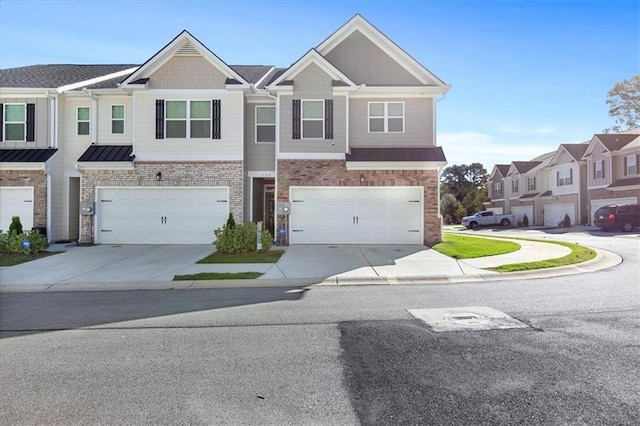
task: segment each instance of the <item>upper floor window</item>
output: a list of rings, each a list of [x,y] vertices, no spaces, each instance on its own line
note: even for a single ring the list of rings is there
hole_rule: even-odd
[[[77,107],[77,135],[90,135],[90,107]]]
[[[166,101],[159,99],[156,102],[156,139],[173,138],[204,138],[221,139],[221,100],[174,101]]]
[[[572,185],[573,183],[572,177],[573,173],[572,174],[572,169],[565,169],[557,171],[557,186],[563,186]]]
[[[594,162],[594,168],[593,172],[595,180],[596,179],[600,179],[604,178],[604,160],[597,160],[595,161]]]
[[[125,108],[124,105],[111,105],[111,134],[124,134],[124,112]]]
[[[527,185],[528,191],[535,191],[536,189],[536,177],[534,176],[527,178]]]
[[[512,191],[513,193],[517,193],[519,190],[519,180],[517,179],[513,179],[511,183],[512,183]]]
[[[497,182],[493,184],[494,191],[494,195],[497,196],[501,196],[503,195],[502,186],[502,182]]]
[[[255,127],[256,142],[260,143],[263,142],[275,142],[276,128],[276,111],[275,106],[256,106],[255,112],[256,120],[256,129]]]
[[[404,132],[404,102],[368,102],[368,124],[370,133],[375,133],[382,132],[386,133],[393,132]]]
[[[324,100],[301,100],[302,138],[304,139],[320,139],[324,138]]]
[[[624,166],[625,176],[633,175],[638,174],[638,160],[636,155],[629,155],[624,157]]]
[[[26,124],[27,120],[26,115],[26,104],[4,104],[4,141],[26,141]]]

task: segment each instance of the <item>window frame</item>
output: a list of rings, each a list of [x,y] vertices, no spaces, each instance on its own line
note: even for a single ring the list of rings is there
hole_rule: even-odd
[[[126,106],[123,104],[112,104],[111,107],[111,134],[114,135],[124,135],[126,131],[125,123],[126,111]],[[114,107],[122,107],[122,118],[114,118]],[[120,132],[114,132],[114,122],[122,122],[122,131]]]
[[[535,191],[537,187],[536,176],[530,176],[528,177],[527,178],[527,187],[528,191]]]
[[[91,106],[76,106],[76,136],[91,136]],[[87,114],[88,118],[81,120],[79,114],[81,109],[86,109],[88,113]],[[86,133],[81,133],[80,129],[80,125],[87,123],[87,129]]]
[[[512,189],[511,187],[512,193],[518,193],[519,191],[519,179],[512,179],[511,184],[512,182]]]
[[[594,163],[594,179],[604,179],[604,160],[596,160]]]
[[[406,116],[405,101],[369,101],[367,104],[367,117],[368,133],[405,133],[405,124]],[[389,116],[389,104],[398,104],[402,105],[402,116]],[[402,130],[399,131],[395,130],[389,130],[389,119],[397,119],[402,118]],[[383,104],[383,116],[371,116],[371,104]],[[371,125],[371,119],[383,119],[383,130],[381,131],[373,130],[372,132]]]
[[[213,101],[206,99],[171,99],[169,100],[165,100],[164,115],[164,139],[212,139],[213,125]],[[202,117],[193,118],[191,112],[192,102],[201,102],[209,104],[209,117],[206,119]],[[169,104],[172,103],[185,102],[185,117],[168,117]],[[185,122],[185,132],[184,136],[169,136],[167,125],[170,122]],[[208,135],[204,136],[198,136],[194,137],[192,134],[192,125],[195,121],[199,122],[206,121],[209,123]]]
[[[27,142],[27,103],[4,103],[2,117],[3,121],[2,123],[3,127],[2,142]],[[24,119],[23,121],[7,121],[7,112],[8,106],[22,106]],[[16,125],[22,124],[22,129],[23,139],[8,139],[7,125]]]
[[[494,187],[494,195],[497,196],[504,196],[503,193],[502,182],[495,182],[493,183]]]
[[[638,174],[638,167],[636,154],[631,154],[633,155],[627,155],[626,158],[626,163],[625,176],[632,176]],[[630,162],[634,162],[631,165]],[[633,167],[633,172],[631,171],[632,169]]]
[[[558,172],[557,179],[557,187],[564,186],[568,186],[573,185],[572,173],[572,169],[568,168],[564,168],[566,169],[560,169],[556,172]]]
[[[300,99],[300,139],[311,140],[325,140],[325,99]],[[322,118],[304,118],[304,106],[305,102],[320,102],[322,105],[321,110],[322,114]],[[318,137],[305,137],[305,121],[310,122],[321,122],[322,135]]]
[[[275,143],[276,135],[276,124],[277,120],[276,113],[276,105],[256,105],[254,109],[255,116],[254,131],[254,135],[255,143],[259,144],[264,143],[268,144]],[[273,124],[269,123],[258,123],[258,108],[272,108],[274,111],[274,119]],[[274,141],[258,141],[258,126],[266,127],[264,126],[273,126],[274,132]]]

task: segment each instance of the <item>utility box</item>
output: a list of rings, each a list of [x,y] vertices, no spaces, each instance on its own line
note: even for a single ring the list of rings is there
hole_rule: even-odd
[[[290,213],[290,203],[288,202],[279,202],[277,205],[277,215],[281,216],[283,215],[288,216]]]
[[[95,214],[95,203],[93,202],[82,202],[80,208],[81,215],[86,216],[91,216]]]

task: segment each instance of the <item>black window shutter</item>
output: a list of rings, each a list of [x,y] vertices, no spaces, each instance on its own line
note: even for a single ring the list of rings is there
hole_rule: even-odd
[[[596,179],[596,161],[594,161],[593,166],[593,179]]]
[[[623,166],[624,172],[624,176],[627,176],[627,171],[628,163],[626,155],[624,158],[624,168]]]
[[[602,176],[604,179],[605,175],[605,161],[603,160],[601,160],[602,168]]]
[[[574,169],[570,168],[572,169],[568,169],[570,170],[569,183],[571,186],[573,183],[573,175],[572,170]]]
[[[221,100],[215,98],[212,102],[212,139],[221,139]]]
[[[556,186],[560,186],[560,180],[559,176],[560,174],[558,170],[557,172],[557,182]]]
[[[4,104],[0,103],[0,141],[3,141],[4,119],[4,114],[3,105]]]
[[[164,139],[164,125],[165,105],[164,100],[156,100],[156,120],[155,139]]]
[[[31,142],[35,141],[35,104],[29,102],[26,106],[26,141]]]
[[[299,99],[294,99],[292,102],[292,139],[301,139],[301,103]]]
[[[325,102],[325,139],[333,139],[333,100],[328,98]]]

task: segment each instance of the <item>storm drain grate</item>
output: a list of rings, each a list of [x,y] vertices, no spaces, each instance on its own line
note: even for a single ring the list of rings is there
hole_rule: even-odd
[[[420,309],[407,309],[410,314],[428,324],[435,332],[460,331],[465,331],[522,328],[528,328],[528,326],[520,321],[509,316],[504,313],[488,307],[454,307],[452,308]]]

